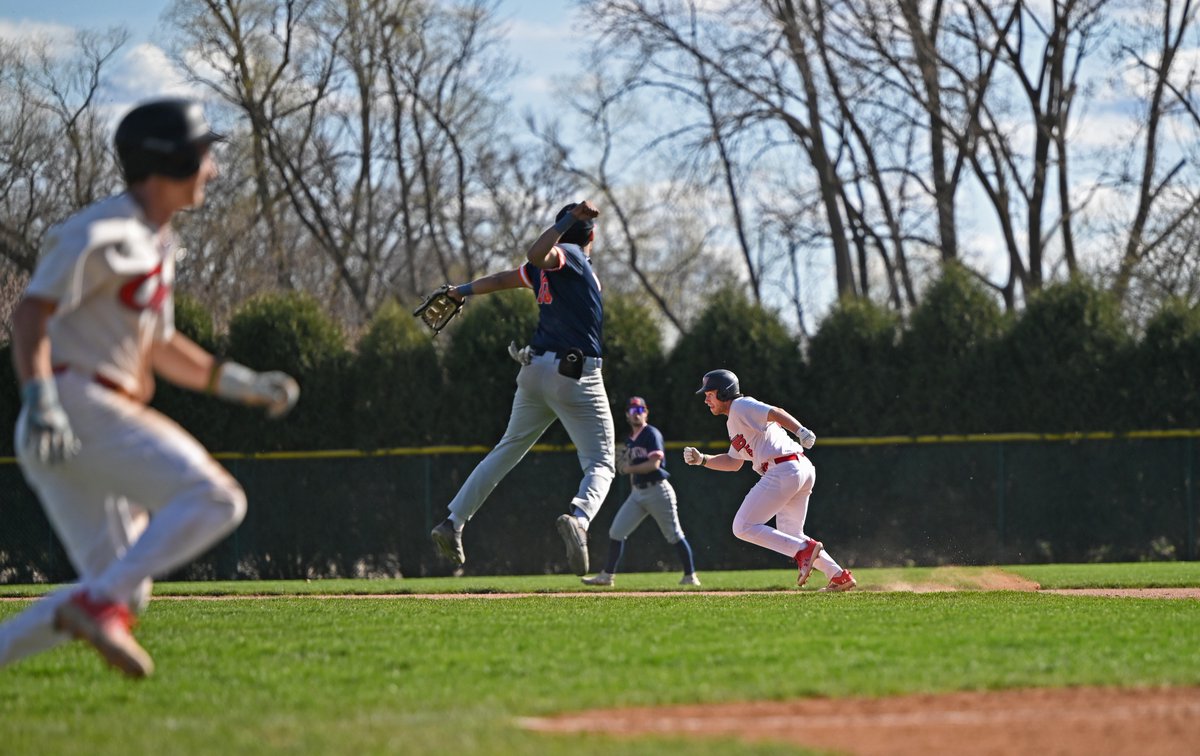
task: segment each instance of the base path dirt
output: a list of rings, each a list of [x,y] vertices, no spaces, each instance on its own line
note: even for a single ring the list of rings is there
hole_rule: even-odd
[[[594,733],[622,737],[657,736],[724,737],[750,741],[778,741],[805,747],[859,755],[914,756],[949,753],[966,756],[1027,753],[1090,756],[1097,754],[1154,754],[1158,756],[1196,754],[1200,740],[1200,688],[1113,689],[1109,688],[1068,688],[899,696],[875,699],[855,698],[713,704],[600,710],[520,720],[522,727],[548,733]]]

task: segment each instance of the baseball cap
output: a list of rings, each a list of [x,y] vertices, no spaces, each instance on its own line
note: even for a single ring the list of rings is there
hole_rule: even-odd
[[[647,411],[647,406],[645,400],[640,397],[634,396],[629,399],[627,405],[627,412],[639,407],[643,411]]]

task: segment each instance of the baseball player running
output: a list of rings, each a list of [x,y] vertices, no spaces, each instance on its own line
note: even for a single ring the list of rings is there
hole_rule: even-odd
[[[824,549],[822,543],[804,534],[808,504],[815,481],[815,468],[803,452],[814,445],[817,436],[785,410],[742,395],[736,375],[728,370],[720,369],[705,373],[700,391],[712,415],[726,415],[731,448],[722,455],[707,455],[690,446],[684,449],[684,459],[687,464],[723,471],[737,471],[748,459],[760,478],[743,501],[734,518],[732,529],[735,537],[794,558],[799,568],[797,586],[805,585],[814,566],[830,579],[821,592],[849,591],[857,584],[850,571],[840,567]],[[773,516],[777,522],[775,529],[766,524]],[[799,445],[789,434],[799,437]]]
[[[700,586],[700,581],[695,572],[692,550],[683,532],[678,515],[676,494],[668,479],[662,433],[655,427],[648,424],[648,409],[644,398],[633,396],[627,402],[626,420],[630,427],[630,434],[625,441],[625,447],[617,462],[617,472],[631,475],[632,490],[618,511],[610,527],[610,547],[605,568],[595,576],[582,579],[583,584],[598,586],[613,586],[626,540],[648,515],[653,517],[665,539],[676,546],[684,571],[680,585]]]
[[[13,318],[13,356],[24,399],[15,434],[18,463],[43,506],[79,577],[79,584],[50,594],[0,627],[0,666],[76,638],[89,642],[111,664],[134,678],[152,674],[153,660],[131,634],[134,618],[149,601],[152,579],[192,560],[236,527],[246,513],[246,496],[236,481],[183,429],[147,405],[157,376],[183,387],[266,409],[273,418],[287,413],[299,397],[297,382],[281,372],[259,373],[241,365],[219,360],[173,328],[173,288],[177,244],[169,222],[177,211],[202,204],[207,183],[218,173],[210,145],[222,138],[210,130],[199,103],[169,98],[140,104],[125,116],[116,130],[115,144],[128,191],[90,206],[50,231],[39,263]]]
[[[527,251],[527,262],[516,269],[497,273],[453,288],[454,296],[464,297],[526,286],[535,292],[539,308],[539,321],[530,345],[518,351],[514,344],[509,353],[521,364],[510,419],[503,437],[470,475],[449,506],[449,517],[430,532],[439,553],[460,565],[466,563],[461,534],[465,525],[504,476],[523,458],[556,418],[562,422],[577,450],[583,477],[568,513],[560,516],[556,523],[572,571],[581,576],[588,572],[587,529],[606,496],[614,477],[614,428],[601,373],[603,311],[600,283],[592,269],[590,256],[594,233],[593,220],[600,213],[590,201],[568,204],[558,213],[555,224],[542,233]]]

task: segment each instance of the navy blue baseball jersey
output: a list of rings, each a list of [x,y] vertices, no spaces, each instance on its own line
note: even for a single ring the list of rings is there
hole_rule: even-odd
[[[629,460],[631,464],[637,464],[653,458],[661,459],[662,463],[658,469],[648,473],[633,474],[633,484],[638,485],[657,482],[669,478],[671,474],[666,470],[665,449],[662,433],[654,426],[647,424],[637,434],[626,439],[625,446],[630,449]]]
[[[536,349],[559,352],[571,348],[581,349],[585,356],[602,357],[603,310],[600,284],[592,269],[590,260],[579,246],[572,244],[558,244],[554,248],[559,255],[560,264],[554,269],[540,269],[528,262],[519,268],[523,282],[536,292],[539,308],[539,322],[530,345]]]

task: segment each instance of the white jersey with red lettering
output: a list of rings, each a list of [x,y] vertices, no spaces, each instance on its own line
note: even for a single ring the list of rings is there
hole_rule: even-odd
[[[803,448],[778,423],[768,420],[768,415],[773,406],[745,396],[733,400],[729,408],[727,426],[730,442],[729,456],[750,461],[756,473],[763,476],[779,457],[803,456]]]
[[[26,294],[58,303],[48,328],[55,371],[67,369],[85,376],[99,376],[145,402],[153,393],[153,372],[148,360],[153,342],[168,340],[174,332],[172,291],[175,269],[175,239],[169,228],[156,229],[148,223],[129,193],[113,196],[87,208],[49,231],[44,251]]]

